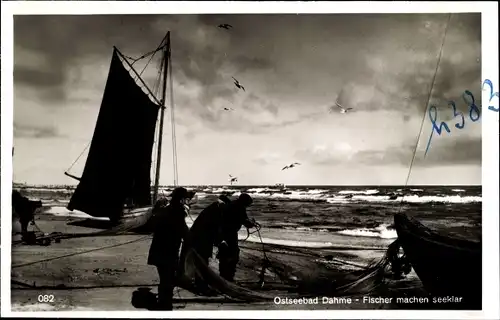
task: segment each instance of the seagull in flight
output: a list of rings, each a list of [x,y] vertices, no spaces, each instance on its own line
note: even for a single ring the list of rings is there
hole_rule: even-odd
[[[238,178],[237,177],[233,177],[230,173],[229,176],[230,179],[229,180],[231,184],[231,186],[233,182],[237,182],[238,180]]]
[[[245,91],[245,89],[239,82],[236,78],[232,77],[234,81],[235,86],[244,91]]]
[[[300,165],[300,163],[296,162],[294,163],[293,163],[284,167],[281,169],[282,171],[288,169],[290,169],[298,165]]]
[[[341,111],[339,112],[343,113],[347,113],[348,111],[354,109],[352,108],[345,108],[336,101],[335,103],[337,107],[341,109]]]
[[[233,28],[233,26],[228,24],[221,24],[217,27],[220,28],[228,30],[231,28]]]
[[[226,107],[222,108],[226,111],[234,111],[234,109],[232,108]]]

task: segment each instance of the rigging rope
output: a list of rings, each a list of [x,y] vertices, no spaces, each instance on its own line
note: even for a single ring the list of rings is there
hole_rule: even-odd
[[[441,60],[447,32],[451,18],[451,12],[448,17],[443,36],[441,45],[435,70],[428,95],[425,111],[421,123],[420,128],[415,146],[408,173],[405,182],[404,189],[406,189],[408,184],[409,179],[411,174],[412,167],[415,159],[420,138],[422,133],[423,126],[425,122],[427,111],[430,101],[437,76],[437,74]],[[407,192],[403,192],[403,195],[400,202],[399,212],[401,212],[403,205],[404,198]]]
[[[175,119],[174,104],[173,87],[172,64],[171,52],[169,47],[168,57],[169,69],[170,100],[171,114],[171,120],[172,142],[172,153],[173,157],[174,175],[174,186],[178,186],[178,170],[177,159],[176,140]]]
[[[164,59],[160,59],[159,63],[157,79],[154,86],[153,91],[155,95],[158,95],[159,93],[161,81],[162,71],[165,63]],[[158,116],[156,119],[156,126],[154,142],[155,148],[155,154],[157,154],[158,150],[159,130],[158,131],[160,120]],[[156,174],[156,165],[159,160],[157,157],[153,157],[153,176],[157,175]]]
[[[155,51],[146,64],[139,74],[139,76],[143,76],[142,75],[150,63],[154,57],[154,56],[157,51]]]
[[[67,172],[69,172],[73,167],[76,163],[81,157],[84,153],[90,146],[91,145],[91,141],[89,141],[86,146],[77,158],[66,171]]]
[[[151,55],[153,55],[157,52],[163,49],[166,44],[164,44],[165,40],[165,37],[157,48],[157,49],[151,51],[137,58],[134,58],[126,55],[122,55],[126,58],[132,60],[132,61],[131,65],[136,64],[134,63],[145,58]]]
[[[139,76],[141,76],[152,60],[156,52],[160,51],[168,44],[164,43],[166,42],[166,35],[162,40],[159,45],[156,49],[145,54],[138,58],[134,58],[121,53],[121,55],[125,58],[132,60],[131,66],[133,66],[136,62],[145,58],[149,56],[151,56],[150,58],[142,70],[139,74]],[[92,141],[89,141],[87,145],[80,154],[77,158],[66,171],[66,172],[70,171],[83,154],[89,147],[90,146]],[[134,77],[134,81],[137,81],[138,77],[136,77],[138,76]],[[161,67],[160,69],[160,76],[161,74]],[[163,65],[163,60],[162,63]],[[158,86],[159,88],[159,83]]]
[[[96,248],[88,250],[78,252],[64,255],[35,261],[17,265],[14,265],[10,268],[18,268],[31,265],[49,261],[60,259],[87,253],[94,252],[107,249],[116,247],[141,241],[151,237],[152,236],[148,235],[137,239],[121,243],[103,247]]]

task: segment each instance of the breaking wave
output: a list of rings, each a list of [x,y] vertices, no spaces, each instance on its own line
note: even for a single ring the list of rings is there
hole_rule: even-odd
[[[257,199],[261,199],[281,201],[318,202],[339,203],[362,202],[397,202],[402,201],[408,203],[469,203],[482,202],[482,196],[464,196],[456,195],[457,192],[466,192],[462,189],[453,189],[441,194],[426,194],[425,190],[417,188],[410,189],[411,194],[403,195],[401,189],[395,192],[383,192],[377,189],[355,190],[346,189],[337,192],[326,189],[305,189],[295,188],[292,190],[285,190],[274,188],[251,188],[244,191]],[[233,188],[210,189],[209,194],[204,191],[198,193],[201,198],[211,194],[218,194],[225,192],[237,197],[243,191]]]
[[[366,202],[397,202],[401,201],[407,203],[467,203],[482,202],[482,197],[478,196],[456,196],[458,195],[451,196],[447,195],[441,196],[419,196],[417,195],[399,196],[397,198],[393,198],[389,195],[384,196],[354,196],[349,200],[353,201]],[[330,203],[335,203],[339,200],[345,203],[345,199],[330,198],[326,200]]]
[[[375,194],[379,193],[379,191],[375,189],[371,189],[362,191],[348,190],[344,190],[337,192],[340,194]]]
[[[273,187],[252,187],[246,188],[234,186],[200,186],[189,188],[197,191],[197,196],[199,200],[212,196],[216,196],[224,193],[236,197],[243,192],[247,193],[258,199],[281,201],[316,202],[341,203],[364,202],[398,202],[402,201],[408,203],[473,203],[482,202],[482,198],[480,193],[469,193],[466,189],[441,187],[437,188],[410,188],[407,193],[403,195],[403,189],[387,188],[382,187],[378,188],[360,188],[318,187],[314,188],[302,187],[291,187],[287,188]],[[54,196],[42,197],[42,201],[44,206],[66,205],[73,190],[61,188],[54,189],[32,188],[23,188],[24,191],[37,193],[42,191],[49,194],[54,194]],[[163,196],[168,196],[173,188],[165,187],[160,187],[160,194]],[[56,195],[60,195],[64,193],[66,199],[56,199]]]
[[[343,235],[358,237],[372,237],[384,239],[393,239],[397,238],[397,233],[395,229],[389,228],[387,224],[382,224],[375,228],[367,228],[347,229],[336,232]]]
[[[262,241],[264,244],[277,245],[285,247],[301,248],[322,249],[332,249],[341,247],[343,249],[355,248],[358,249],[362,248],[368,250],[377,250],[381,248],[374,246],[360,246],[341,245],[334,243],[326,241],[311,241],[295,240],[281,239],[262,237]],[[261,243],[261,238],[256,235],[251,235],[247,238],[246,236],[239,235],[239,240],[245,240],[249,242],[257,243]]]

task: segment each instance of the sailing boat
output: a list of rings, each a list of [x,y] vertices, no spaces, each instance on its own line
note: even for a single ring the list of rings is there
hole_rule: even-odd
[[[81,177],[77,177],[65,171],[66,175],[79,181],[67,207],[69,211],[78,210],[95,217],[108,217],[113,224],[117,224],[125,218],[146,215],[150,218],[153,204],[157,201],[159,186],[163,128],[168,73],[169,73],[171,91],[172,87],[170,32],[168,32],[156,50],[150,53],[151,57],[157,52],[162,51],[163,55],[158,76],[158,92],[160,80],[162,78],[162,96],[159,100],[132,65],[139,59],[134,59],[132,63],[126,59],[133,59],[126,56],[114,46],[109,71],[99,113],[85,166]],[[177,185],[177,176],[175,135],[172,92],[170,92],[174,170],[174,185]],[[152,195],[151,192],[151,171],[153,160],[156,161],[155,179]],[[155,134],[158,133],[157,156],[153,157]],[[160,119],[157,126],[158,115]]]

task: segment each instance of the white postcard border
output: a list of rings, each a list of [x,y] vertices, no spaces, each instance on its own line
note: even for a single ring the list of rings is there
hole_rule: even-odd
[[[90,312],[71,311],[67,312],[10,312],[11,222],[12,159],[13,117],[13,14],[168,14],[197,13],[377,13],[482,12],[482,79],[490,79],[498,91],[498,2],[313,2],[199,2],[195,4],[187,2],[99,1],[2,1],[1,6],[1,36],[2,41],[1,86],[1,216],[3,223],[1,238],[1,315],[12,317],[51,317],[154,318],[167,316],[171,318],[197,317],[206,318],[257,318],[274,319],[293,318],[308,319],[319,318],[323,319],[332,318],[354,319],[359,318],[416,319],[494,319],[500,318],[498,305],[499,297],[499,178],[498,113],[488,110],[485,101],[489,101],[489,90],[483,90],[482,144],[483,200],[483,311],[417,311],[395,310],[362,310],[282,311],[174,311],[169,313],[144,311]]]

